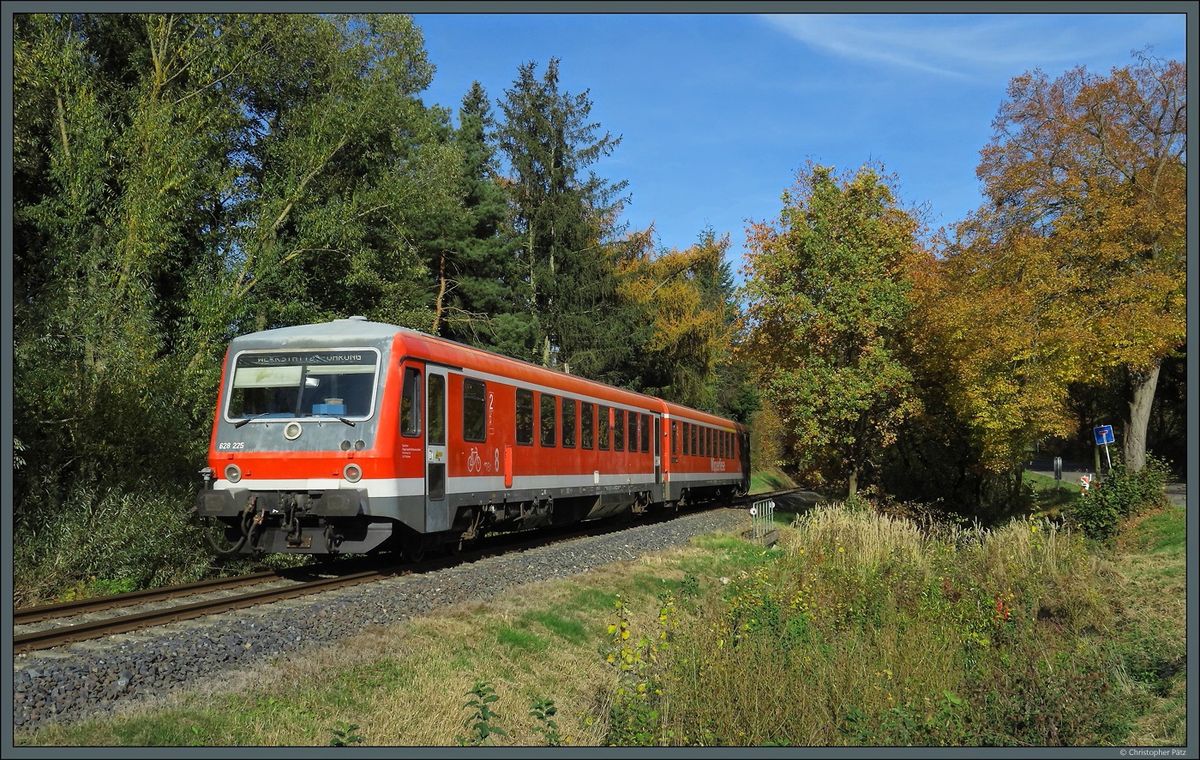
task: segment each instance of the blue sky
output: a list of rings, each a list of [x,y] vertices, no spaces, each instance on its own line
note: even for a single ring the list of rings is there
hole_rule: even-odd
[[[438,70],[424,100],[455,108],[473,80],[479,79],[495,102],[510,85],[521,62],[561,58],[560,85],[573,93],[589,89],[596,121],[624,141],[597,169],[602,175],[629,181],[631,200],[624,217],[633,230],[654,223],[661,245],[684,248],[707,226],[731,236],[730,261],[740,268],[746,221],[772,218],[779,212],[780,195],[808,159],[850,170],[872,159],[898,175],[901,199],[907,206],[926,205],[934,227],[959,220],[981,201],[975,172],[979,151],[991,136],[991,123],[1011,78],[1035,67],[1054,75],[1080,64],[1100,73],[1132,61],[1131,52],[1148,47],[1160,57],[1184,59],[1185,18],[1181,15],[1125,14],[1024,15],[479,15],[417,14],[428,52]]]

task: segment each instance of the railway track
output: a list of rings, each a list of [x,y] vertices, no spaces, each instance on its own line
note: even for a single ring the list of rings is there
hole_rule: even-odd
[[[394,564],[228,596],[35,630],[13,635],[14,653],[24,653],[210,615],[347,587],[419,571],[435,570],[477,560],[503,552],[526,549],[581,537],[615,532],[631,526],[618,520],[605,520],[548,530],[500,535],[487,539],[479,548],[423,562]],[[265,571],[236,577],[216,579],[189,584],[135,592],[109,597],[33,607],[14,611],[14,626],[23,626],[48,620],[119,609],[140,604],[178,599],[288,579],[281,572]],[[743,506],[760,499],[785,496],[798,488],[707,504],[699,509]],[[679,513],[663,511],[637,522],[643,524],[670,519]],[[306,568],[310,573],[321,568]]]

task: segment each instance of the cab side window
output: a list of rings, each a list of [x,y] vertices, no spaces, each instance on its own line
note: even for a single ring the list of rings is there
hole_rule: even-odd
[[[400,431],[403,436],[410,437],[417,437],[421,434],[420,403],[421,373],[418,368],[408,367],[404,372],[401,400],[400,421]]]

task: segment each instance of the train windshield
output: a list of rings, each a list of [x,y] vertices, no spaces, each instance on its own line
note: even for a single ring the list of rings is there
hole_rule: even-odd
[[[321,351],[242,353],[237,356],[226,416],[230,420],[257,418],[269,419],[331,416],[349,419],[366,419],[372,415],[379,355],[374,349]]]

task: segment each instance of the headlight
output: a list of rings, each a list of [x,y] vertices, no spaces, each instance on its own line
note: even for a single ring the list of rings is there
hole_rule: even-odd
[[[358,482],[362,476],[361,468],[356,464],[351,463],[345,466],[343,473],[346,480],[350,482]]]
[[[241,477],[241,472],[239,467],[235,464],[228,464],[224,470],[225,478],[232,483],[236,483],[240,481]]]

